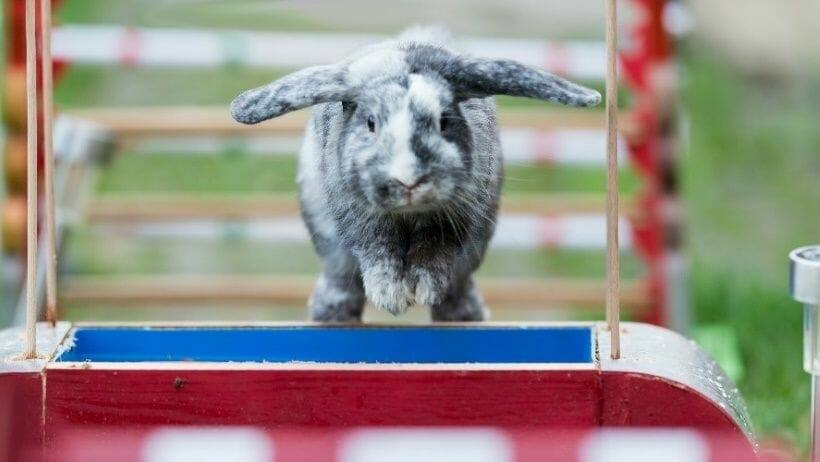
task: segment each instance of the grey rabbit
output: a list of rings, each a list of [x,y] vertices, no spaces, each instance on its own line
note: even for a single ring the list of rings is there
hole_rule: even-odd
[[[324,267],[308,303],[312,321],[341,322],[360,321],[366,299],[379,308],[399,316],[414,304],[429,305],[434,321],[482,321],[489,316],[472,276],[482,260],[494,231],[503,176],[502,156],[493,94],[536,98],[572,106],[589,107],[600,103],[600,94],[533,67],[509,60],[479,58],[458,54],[445,45],[437,28],[413,28],[394,40],[370,46],[337,64],[309,67],[261,87],[242,92],[230,105],[234,120],[251,125],[309,106],[314,106],[299,156],[298,182],[302,215]]]

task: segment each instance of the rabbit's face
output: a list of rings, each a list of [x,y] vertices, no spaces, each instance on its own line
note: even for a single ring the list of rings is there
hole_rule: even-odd
[[[462,56],[435,44],[389,42],[369,48],[339,64],[315,66],[295,72],[267,85],[243,92],[232,101],[231,113],[235,120],[247,124],[255,124],[295,110],[318,104],[339,104],[343,112],[342,132],[328,136],[336,147],[342,182],[359,192],[375,207],[381,210],[407,212],[447,207],[453,202],[469,202],[481,171],[471,173],[474,136],[469,124],[474,124],[483,131],[496,131],[494,118],[466,121],[459,104],[466,108],[470,99],[502,95],[537,98],[572,106],[589,107],[600,103],[600,94],[538,69],[513,61]],[[320,129],[329,132],[329,121],[319,121]]]
[[[448,84],[435,74],[409,73],[375,82],[352,103],[343,104],[346,124],[343,138],[344,176],[363,192],[368,201],[375,207],[387,211],[411,212],[434,209],[451,200],[458,194],[458,184],[466,179],[469,170],[470,134]]]

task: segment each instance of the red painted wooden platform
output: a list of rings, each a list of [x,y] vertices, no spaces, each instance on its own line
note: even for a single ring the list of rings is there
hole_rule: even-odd
[[[0,385],[14,392],[15,421],[24,424],[30,437],[26,444],[53,443],[62,433],[87,428],[99,437],[113,435],[130,426],[187,425],[253,426],[266,430],[300,427],[315,428],[378,426],[499,426],[521,428],[658,427],[690,427],[733,434],[750,442],[751,430],[746,409],[736,389],[712,360],[685,338],[656,326],[626,323],[622,336],[623,360],[608,360],[608,334],[596,325],[594,341],[599,357],[589,364],[343,364],[154,362],[116,363],[35,361],[0,363]],[[38,337],[50,339],[42,343],[53,357],[70,334],[71,326],[63,322],[55,329],[39,324]]]

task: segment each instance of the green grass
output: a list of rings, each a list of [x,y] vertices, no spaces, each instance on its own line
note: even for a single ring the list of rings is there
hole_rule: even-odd
[[[703,54],[701,46],[688,52],[689,80],[685,95],[691,117],[691,150],[683,168],[686,202],[688,209],[689,249],[693,265],[692,292],[699,323],[729,323],[736,329],[746,373],[739,384],[749,405],[753,420],[762,434],[775,434],[800,442],[805,448],[809,405],[808,377],[801,369],[801,307],[790,299],[787,288],[787,254],[792,248],[820,241],[820,155],[820,134],[817,123],[820,83],[808,81],[756,81],[743,77],[718,60]]]

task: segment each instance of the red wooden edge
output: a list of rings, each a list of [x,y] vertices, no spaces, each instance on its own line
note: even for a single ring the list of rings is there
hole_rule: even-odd
[[[44,432],[43,411],[44,407],[43,398],[43,375],[37,372],[22,372],[18,373],[0,373],[0,462],[19,460],[20,454],[24,447],[42,447]]]
[[[638,426],[682,426],[723,431],[744,435],[743,429],[718,405],[696,391],[681,384],[643,374],[589,370],[471,370],[467,371],[417,370],[400,371],[346,370],[95,370],[53,369],[47,371],[48,389],[45,404],[45,428],[47,437],[52,438],[68,428],[104,425],[113,430],[134,425],[247,425],[270,429],[293,427],[409,426],[498,426],[551,427]]]

